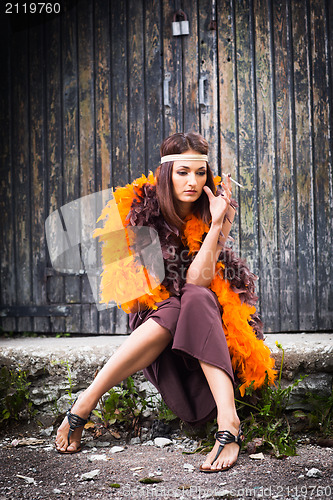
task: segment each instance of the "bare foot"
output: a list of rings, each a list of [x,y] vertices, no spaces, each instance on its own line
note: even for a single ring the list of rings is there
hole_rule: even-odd
[[[214,471],[215,470],[227,469],[234,465],[237,460],[240,449],[237,443],[230,443],[225,445],[222,451],[215,461],[213,461],[218,451],[220,444],[217,440],[211,452],[207,456],[201,467],[202,470]],[[233,435],[238,436],[239,428],[239,421],[238,423],[227,424],[219,425],[219,430],[226,430],[230,431]]]
[[[83,426],[75,429],[70,437],[70,443],[68,443],[69,422],[67,416],[66,416],[58,429],[55,444],[57,451],[62,452],[68,452],[74,453],[80,449],[82,432],[84,427]],[[70,412],[77,415],[82,418],[87,419],[90,413],[90,409],[84,403],[83,399],[81,394],[78,399],[73,406]]]

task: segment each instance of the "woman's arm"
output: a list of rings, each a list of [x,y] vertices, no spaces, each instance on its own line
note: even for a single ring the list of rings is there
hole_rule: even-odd
[[[201,286],[208,287],[214,277],[217,260],[222,248],[218,241],[221,233],[224,217],[228,210],[230,204],[231,190],[231,182],[228,178],[224,196],[215,196],[210,189],[206,186],[203,188],[209,199],[212,219],[211,225],[206,237],[198,253],[187,271],[186,282]]]

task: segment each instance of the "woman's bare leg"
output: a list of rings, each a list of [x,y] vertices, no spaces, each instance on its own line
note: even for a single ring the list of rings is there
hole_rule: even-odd
[[[172,338],[170,332],[150,318],[136,329],[132,333],[117,350],[98,374],[92,383],[80,396],[73,407],[71,412],[76,414],[83,418],[88,418],[91,410],[95,408],[101,396],[117,384],[124,380],[129,376],[150,365],[168,345]],[[79,447],[83,428],[76,429],[71,436],[71,444],[68,444],[67,439],[69,427],[67,416],[59,428],[57,433],[56,442],[57,449],[61,451],[74,451]]]
[[[235,407],[233,383],[226,372],[219,368],[204,362],[200,361],[200,364],[205,375],[217,406],[217,418],[218,430],[227,430],[236,436],[238,435],[240,423]],[[226,445],[219,456],[213,464],[220,442],[216,442],[212,450],[203,462],[202,467],[206,469],[219,469],[229,467],[235,463],[237,459],[239,451],[239,446],[235,443],[231,443]]]

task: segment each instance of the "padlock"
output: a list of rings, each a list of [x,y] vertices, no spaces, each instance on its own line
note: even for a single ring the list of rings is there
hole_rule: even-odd
[[[187,19],[187,15],[182,11],[181,10],[183,17],[184,15],[184,20],[182,21],[180,21],[180,27],[181,35],[188,35],[189,33],[189,22]]]
[[[178,12],[174,13],[172,25],[172,35],[175,36],[180,36],[181,34],[181,23],[178,21],[176,21],[177,13]]]
[[[189,33],[189,21],[187,20],[187,16],[184,11],[183,12],[181,9],[174,13],[172,25],[172,32],[173,36],[188,35]],[[177,18],[183,18],[183,20],[177,22]]]

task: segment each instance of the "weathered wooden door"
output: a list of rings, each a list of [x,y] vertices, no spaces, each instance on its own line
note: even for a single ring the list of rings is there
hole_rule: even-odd
[[[2,17],[0,33],[2,69],[0,108],[2,126],[0,140],[1,162],[1,304],[2,326],[5,330],[95,333],[126,333],[128,318],[115,307],[97,312],[85,275],[64,275],[52,270],[46,247],[44,221],[50,213],[76,198],[113,186],[122,185],[158,166],[160,144],[163,138],[176,131],[199,130],[210,142],[210,164],[215,173],[228,172],[245,187],[233,192],[240,206],[233,232],[235,249],[245,257],[258,277],[259,304],[266,331],[327,331],[333,328],[332,212],[333,208],[332,135],[332,100],[333,8],[331,0],[81,0],[61,3],[61,12],[41,18],[27,15]],[[172,18],[181,8],[189,19],[189,35],[172,36]]]

